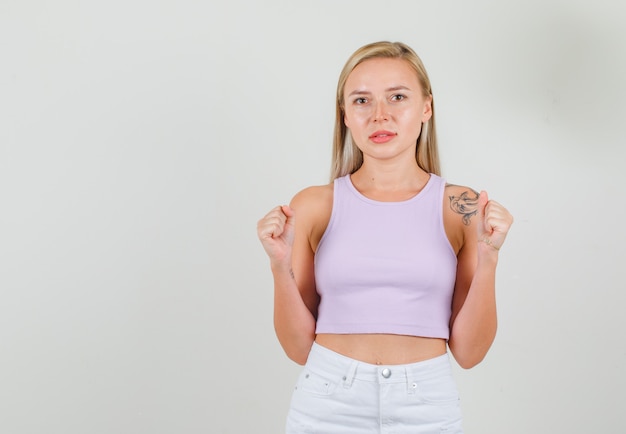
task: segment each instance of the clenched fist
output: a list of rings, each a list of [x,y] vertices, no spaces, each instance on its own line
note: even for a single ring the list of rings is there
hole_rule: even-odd
[[[483,242],[499,251],[513,222],[513,218],[506,208],[497,202],[489,199],[486,191],[481,191],[478,201],[478,221],[477,230],[478,240]]]
[[[271,210],[268,214],[258,221],[257,228],[257,234],[271,262],[276,264],[285,263],[290,261],[294,236],[294,225],[295,221],[293,209],[286,205],[278,206]]]

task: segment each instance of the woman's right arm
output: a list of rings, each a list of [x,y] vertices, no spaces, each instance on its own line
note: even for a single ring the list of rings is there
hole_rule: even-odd
[[[298,364],[305,364],[315,337],[316,320],[319,297],[316,291],[314,275],[314,251],[311,245],[311,236],[316,236],[316,222],[320,217],[320,212],[324,207],[319,207],[319,190],[312,188],[303,191],[295,196],[290,205],[276,207],[257,223],[258,235],[269,258],[274,281],[274,324],[277,337],[287,356]]]

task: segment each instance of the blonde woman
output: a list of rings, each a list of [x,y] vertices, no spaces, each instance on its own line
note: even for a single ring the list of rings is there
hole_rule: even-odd
[[[361,47],[349,58],[340,76],[337,89],[336,115],[331,184],[310,187],[296,194],[289,206],[277,206],[258,222],[258,236],[269,257],[274,280],[274,319],[276,334],[288,357],[305,366],[298,380],[287,419],[287,433],[463,433],[458,394],[451,373],[448,349],[460,366],[470,369],[484,358],[496,335],[495,274],[499,251],[514,219],[503,206],[468,187],[447,184],[440,176],[432,90],[423,63],[411,48],[402,43],[378,42]]]

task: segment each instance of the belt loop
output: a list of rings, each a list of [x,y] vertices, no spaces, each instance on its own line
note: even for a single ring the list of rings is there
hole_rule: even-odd
[[[358,364],[358,361],[354,360],[353,359],[347,373],[342,377],[344,388],[346,388],[347,389],[351,387],[355,376]]]
[[[413,377],[413,375],[409,366],[405,367],[405,374],[407,390],[407,394],[411,395],[416,393],[417,387],[417,383]]]

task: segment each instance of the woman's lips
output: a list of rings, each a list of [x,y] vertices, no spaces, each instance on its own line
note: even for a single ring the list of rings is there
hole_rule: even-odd
[[[385,143],[393,139],[396,135],[394,132],[381,130],[382,131],[377,131],[370,135],[369,138],[371,141],[378,144]]]

